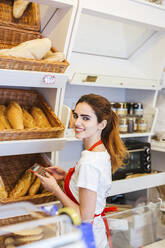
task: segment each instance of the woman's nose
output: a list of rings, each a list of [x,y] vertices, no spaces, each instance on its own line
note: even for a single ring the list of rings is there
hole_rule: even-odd
[[[78,119],[75,119],[75,123],[73,123],[77,126],[80,125],[81,121],[80,118],[76,118]]]

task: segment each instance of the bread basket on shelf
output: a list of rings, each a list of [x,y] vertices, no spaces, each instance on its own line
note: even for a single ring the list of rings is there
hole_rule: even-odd
[[[30,90],[14,89],[0,88],[0,104],[5,105],[7,106],[10,101],[16,101],[21,107],[25,107],[28,111],[32,106],[36,106],[40,108],[43,111],[47,118],[51,126],[52,127],[43,128],[19,129],[10,129],[0,130],[0,141],[15,140],[39,139],[48,138],[58,138],[63,136],[64,129],[64,125],[62,123],[57,117],[51,108],[40,94],[36,91]]]
[[[51,166],[50,162],[48,158],[45,154],[23,154],[25,155],[4,156],[0,157],[0,175],[3,181],[6,191],[9,193],[17,183],[18,181],[25,172],[28,169],[35,163],[37,163],[43,166],[43,167],[47,167]],[[51,192],[47,192],[41,193],[41,190],[38,191],[40,192],[32,196],[28,195],[22,196],[23,197],[14,198],[0,199],[0,204],[4,204],[13,202],[24,201],[28,201],[32,202],[36,204],[40,204],[45,203],[56,200],[56,198]]]
[[[60,73],[64,73],[67,68],[70,64],[65,60],[62,62],[56,62],[40,60],[31,59],[27,59],[9,56],[4,56],[0,55],[0,68],[3,69],[21,70],[36,71],[51,72]],[[11,48],[23,42],[35,39],[43,38],[43,37],[39,32],[35,32],[27,30],[22,30],[11,27],[0,25],[0,49]],[[52,47],[51,50],[53,53],[58,52],[55,48]]]
[[[22,29],[32,30],[35,31],[39,31],[40,29],[40,20],[39,9],[39,5],[35,3],[30,3],[27,7],[27,8],[21,17],[17,19],[13,17],[13,1],[11,0],[0,0],[0,25],[5,25]]]

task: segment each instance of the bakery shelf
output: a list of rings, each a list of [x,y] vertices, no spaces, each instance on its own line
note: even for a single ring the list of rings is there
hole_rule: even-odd
[[[134,178],[125,179],[113,181],[112,184],[111,192],[111,196],[114,195],[118,194],[127,193],[139,190],[147,189],[148,188],[155,187],[160,185],[164,185],[165,179],[165,172],[161,172],[159,173],[149,174],[145,176],[142,176]]]
[[[153,134],[149,132],[145,132],[143,133],[134,133],[120,134],[121,139],[122,138],[126,138],[139,137],[144,137],[153,135]]]
[[[125,20],[134,22],[138,22],[145,25],[145,24],[150,26],[156,29],[164,29],[165,24],[164,13],[165,9],[163,5],[158,8],[156,4],[140,4],[145,2],[146,1],[128,0],[122,1],[124,0],[106,1],[107,0],[101,1],[97,0],[93,1],[83,0],[83,4],[82,8],[83,12],[89,14],[93,14],[107,18],[107,17],[111,18],[115,18],[117,20]]]
[[[120,137],[123,138],[127,138],[142,137],[146,137],[154,135],[153,134],[149,132],[145,132],[147,133],[134,133],[120,134]],[[73,135],[73,137],[69,136],[71,137],[65,137],[67,141],[76,142],[76,141],[80,141],[80,140],[75,138]]]
[[[20,87],[18,86],[25,87],[31,87],[50,88],[64,88],[67,81],[67,77],[65,75],[56,73],[39,72],[33,71],[26,71],[14,70],[0,69],[0,76],[1,74],[0,85],[3,86],[15,86]]]
[[[97,87],[108,87],[129,89],[133,89],[152,90],[157,90],[159,87],[158,83],[159,84],[158,80],[148,79],[143,78],[123,77],[108,75],[96,75],[88,73],[74,73],[73,77],[72,78],[69,83],[72,85],[77,85]],[[90,81],[85,80],[87,79],[88,77]],[[92,80],[96,80],[95,82],[92,82]]]
[[[64,138],[53,138],[49,139],[33,139],[29,140],[5,141],[1,141],[0,144],[0,156],[14,155],[23,154],[40,153],[58,151],[62,150],[67,140]]]
[[[162,141],[161,143],[161,141],[151,140],[151,150],[155,151],[164,152],[165,152],[165,142]]]
[[[47,0],[46,3],[46,5],[53,6],[57,8],[64,8],[69,7],[74,5],[76,1],[74,0]],[[45,0],[34,0],[32,1],[40,4],[45,4]],[[27,0],[29,1],[31,0]]]

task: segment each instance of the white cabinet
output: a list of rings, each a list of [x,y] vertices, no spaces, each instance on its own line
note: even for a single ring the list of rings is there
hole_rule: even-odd
[[[143,102],[146,113],[151,117],[149,132],[142,134],[135,134],[121,135],[122,138],[130,138],[134,137],[149,140],[153,134],[157,115],[156,101],[160,87],[161,78],[164,65],[165,52],[164,48],[165,36],[164,32],[165,22],[164,18],[165,10],[164,6],[158,6],[152,3],[145,3],[145,1],[138,0],[94,1],[79,0],[77,14],[73,28],[73,32],[69,48],[68,57],[70,65],[66,73],[71,83],[67,86],[64,101],[65,104],[73,108],[75,103],[81,95],[89,93],[97,93],[106,97],[111,101],[124,101]],[[144,177],[127,180],[114,181],[112,188],[112,195],[144,189],[164,184],[165,180],[165,175],[163,172],[156,175],[150,175]],[[73,159],[76,163],[82,147],[82,143],[77,141],[71,142],[71,139],[60,153],[59,158],[60,163],[67,168],[74,165]],[[86,82],[87,76],[93,76],[97,77],[96,82]]]
[[[46,100],[60,119],[61,115],[64,98],[65,88],[67,80],[67,76],[61,74],[40,72],[26,71],[0,70],[0,87],[9,87],[31,89],[36,89]],[[72,29],[77,8],[77,0],[60,0],[56,1],[52,0],[45,1],[41,0],[34,0],[34,2],[39,3],[40,10],[41,28],[41,33],[45,36],[50,38],[54,47],[58,50],[62,52],[67,56],[70,39],[72,33]],[[42,139],[24,140],[6,141],[0,142],[0,156],[19,154],[47,152],[58,151],[62,149],[67,139],[61,138],[52,138],[50,139]],[[55,80],[49,80],[52,75]]]

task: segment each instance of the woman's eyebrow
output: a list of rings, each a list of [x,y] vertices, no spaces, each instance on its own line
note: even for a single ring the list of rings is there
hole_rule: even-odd
[[[79,115],[82,117],[92,117],[90,115],[84,114]]]

